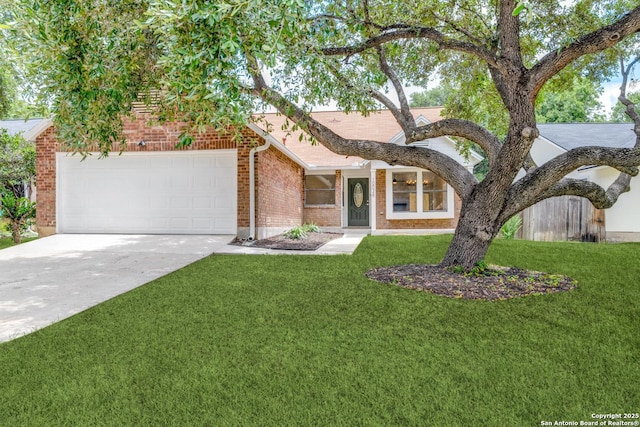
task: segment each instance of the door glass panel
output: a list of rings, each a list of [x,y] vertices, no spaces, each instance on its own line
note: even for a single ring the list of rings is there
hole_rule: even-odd
[[[361,183],[356,183],[353,190],[353,202],[355,206],[355,207],[359,208],[362,206],[364,199],[364,192]]]

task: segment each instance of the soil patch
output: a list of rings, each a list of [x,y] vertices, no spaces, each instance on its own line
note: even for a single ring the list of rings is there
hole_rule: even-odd
[[[232,242],[232,244],[243,246],[247,246],[259,248],[286,250],[307,250],[311,251],[316,250],[328,242],[342,236],[342,233],[334,233],[322,232],[318,233],[314,232],[308,232],[306,239],[292,239],[288,238],[283,235],[280,235],[258,240],[250,241],[245,241],[237,239]]]
[[[391,284],[453,298],[492,300],[501,300],[529,295],[537,295],[558,292],[569,291],[576,288],[577,282],[573,279],[566,276],[505,267],[491,266],[481,271],[464,272],[435,265],[422,265],[413,264],[372,269],[365,273],[366,277],[379,282]]]

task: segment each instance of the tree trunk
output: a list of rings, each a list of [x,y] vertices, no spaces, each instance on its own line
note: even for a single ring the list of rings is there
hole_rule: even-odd
[[[21,243],[21,230],[20,224],[16,223],[17,222],[12,222],[11,224],[11,228],[12,236],[14,243],[18,244]]]
[[[467,202],[463,202],[459,220],[453,239],[440,266],[446,267],[453,266],[460,266],[467,270],[472,268],[479,262],[483,260],[491,243],[499,231],[501,225],[497,220],[500,209],[481,196],[477,195]]]
[[[458,233],[457,229],[454,237],[440,266],[446,267],[453,266],[460,266],[467,270],[472,268],[484,259],[486,253],[494,237],[489,239],[483,238],[467,233]]]

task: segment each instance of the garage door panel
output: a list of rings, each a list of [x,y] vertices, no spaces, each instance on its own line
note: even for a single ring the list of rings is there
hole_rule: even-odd
[[[125,154],[104,159],[89,158],[81,163],[79,158],[62,156],[58,157],[58,223],[60,232],[209,234],[235,234],[237,230],[237,155],[235,150],[132,154]]]

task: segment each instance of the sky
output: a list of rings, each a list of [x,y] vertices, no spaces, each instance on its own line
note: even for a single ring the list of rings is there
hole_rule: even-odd
[[[603,84],[603,92],[600,98],[601,103],[602,103],[608,116],[610,114],[613,107],[618,101],[618,97],[620,93],[620,88],[622,81],[621,77],[610,81]]]

